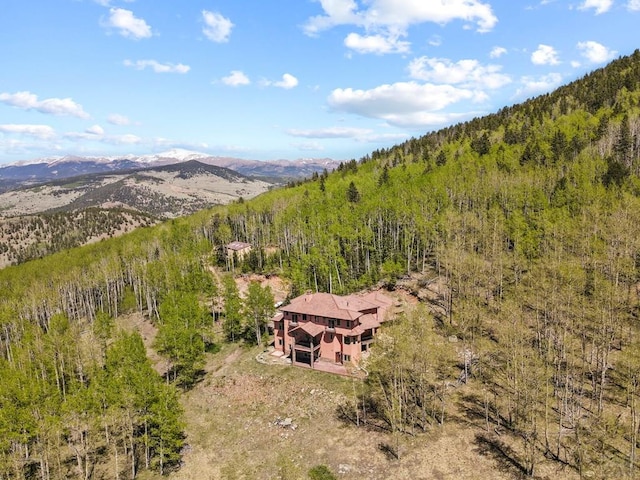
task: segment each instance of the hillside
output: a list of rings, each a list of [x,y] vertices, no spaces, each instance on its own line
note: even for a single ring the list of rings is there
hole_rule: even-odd
[[[114,236],[120,235],[139,227],[156,224],[162,219],[179,217],[216,205],[252,197],[267,190],[272,184],[245,176],[229,169],[201,163],[196,160],[186,160],[181,163],[123,172],[88,174],[0,193],[0,268]]]
[[[346,464],[370,478],[432,476],[438,478],[534,477],[539,478],[637,478],[640,414],[640,328],[640,50],[554,92],[345,163],[334,172],[315,175],[312,180],[269,191],[249,201],[231,203],[113,239],[0,270],[0,375],[8,380],[0,386],[0,469],[4,476],[52,471],[58,477],[95,473],[151,470],[187,479],[200,461],[210,469],[212,478],[301,478],[312,466],[309,459],[318,458],[336,472]],[[365,365],[367,380],[341,379],[334,388],[290,368],[281,373],[288,407],[302,418],[300,436],[318,449],[295,453],[295,435],[277,438],[279,448],[259,442],[261,435],[277,440],[266,423],[274,421],[273,384],[281,376],[221,358],[238,343],[252,343],[254,326],[266,321],[275,300],[259,283],[239,294],[231,273],[279,274],[291,285],[290,297],[307,290],[345,293],[376,287],[404,293],[415,305],[383,328]],[[369,471],[346,455],[350,450],[324,429],[304,438],[315,421],[338,427],[345,413],[328,407],[340,394],[318,404],[291,401],[315,386],[323,396],[326,390],[347,394],[347,439],[372,436],[380,441],[359,443],[360,455],[373,458]],[[158,328],[153,346],[169,365],[164,379],[151,375],[142,336],[118,333],[113,322],[124,313],[137,313]],[[448,450],[464,449],[464,470],[421,469],[426,449]],[[233,239],[251,243],[254,249],[244,260],[226,258],[222,246]],[[224,465],[215,464],[214,449],[221,444]],[[246,459],[249,444],[256,458]],[[199,422],[207,417],[217,428]],[[223,276],[216,268],[234,270]]]
[[[53,253],[121,235],[138,228],[154,225],[160,222],[156,218],[136,211],[117,208],[103,209],[94,207],[63,213],[47,213],[7,218],[0,218],[0,268],[53,254]]]
[[[92,207],[112,208],[119,207],[137,211],[160,218],[172,218],[189,214],[213,205],[224,204],[242,197],[250,198],[267,190],[271,184],[245,176],[225,168],[208,165],[193,160],[182,163],[117,173],[84,175],[55,181],[29,188],[24,188],[0,194],[0,213],[5,217],[46,212],[70,211]]]

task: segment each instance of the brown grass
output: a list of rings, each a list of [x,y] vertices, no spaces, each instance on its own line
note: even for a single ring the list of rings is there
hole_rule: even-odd
[[[385,451],[384,446],[390,442],[390,434],[380,429],[368,429],[340,419],[339,411],[352,394],[355,380],[289,366],[262,365],[254,360],[259,350],[227,345],[220,352],[210,358],[204,380],[182,398],[186,413],[187,443],[182,468],[169,477],[176,479],[305,479],[309,468],[324,463],[341,479],[514,479],[522,476],[517,464],[517,443],[511,446],[507,438],[483,431],[483,419],[477,419],[459,410],[465,402],[455,400],[465,396],[463,391],[454,393],[448,413],[448,420],[443,427],[436,427],[430,432],[402,439],[400,461]],[[559,471],[553,464],[542,464],[537,478],[572,478],[571,472]],[[276,419],[291,418],[297,429],[284,428],[275,424]]]

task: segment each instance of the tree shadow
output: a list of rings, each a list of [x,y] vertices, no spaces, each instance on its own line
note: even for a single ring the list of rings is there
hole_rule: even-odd
[[[484,433],[476,433],[474,442],[477,447],[473,450],[481,455],[492,459],[497,463],[498,469],[504,472],[515,476],[515,478],[532,478],[527,475],[525,467],[520,463],[514,450],[508,445],[495,436]]]
[[[399,457],[396,451],[392,446],[385,442],[382,442],[378,444],[378,448],[381,452],[385,454],[387,460],[399,460]]]

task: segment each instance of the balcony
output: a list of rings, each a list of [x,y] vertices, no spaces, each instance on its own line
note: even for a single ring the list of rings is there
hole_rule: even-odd
[[[329,326],[325,327],[325,331],[329,333],[335,333],[336,329],[334,328],[336,327]]]
[[[311,352],[312,350],[312,344],[309,342],[296,342],[293,346],[294,349],[298,351],[307,352]],[[316,351],[320,349],[320,345],[319,343],[317,344],[313,344],[313,351]]]

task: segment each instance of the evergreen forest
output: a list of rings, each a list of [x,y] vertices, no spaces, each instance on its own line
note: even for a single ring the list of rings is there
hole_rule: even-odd
[[[579,478],[640,478],[640,302],[640,50],[553,92],[340,164],[338,168],[260,195],[80,248],[70,249],[0,271],[0,479],[133,478],[148,470],[164,475],[179,468],[185,434],[179,398],[202,378],[204,361],[226,342],[265,343],[274,300],[269,290],[253,284],[244,298],[235,289],[233,274],[254,273],[281,275],[291,283],[290,298],[309,290],[345,294],[376,287],[394,290],[408,277],[425,286],[438,281],[444,286],[437,295],[385,326],[367,365],[368,373],[348,408],[359,425],[379,422],[389,433],[389,449],[400,462],[404,437],[435,429],[445,421],[453,384],[465,383],[475,392],[466,401],[490,431],[510,440],[521,475],[535,477],[542,462],[553,462]],[[134,311],[150,319],[159,330],[154,346],[170,365],[163,377],[153,370],[139,334],[119,328],[119,318]],[[223,246],[235,240],[251,243],[254,250],[244,259],[227,256]]]

